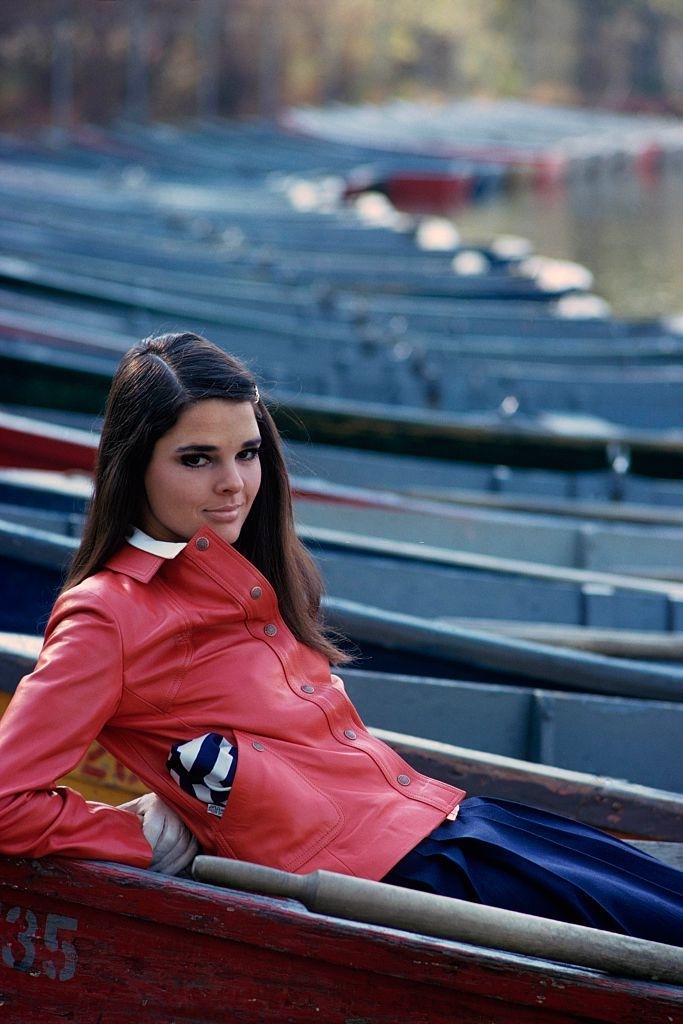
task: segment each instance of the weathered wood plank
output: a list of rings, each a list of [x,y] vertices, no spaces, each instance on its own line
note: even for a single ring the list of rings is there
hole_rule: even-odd
[[[517,800],[570,816],[618,834],[677,843],[683,842],[683,799],[681,795],[578,772],[540,765],[375,728],[372,732],[391,746],[421,772],[467,790],[470,794]]]
[[[175,1020],[216,1024],[237,1021],[248,1024],[272,1020],[300,1024],[316,1019],[331,1024],[397,1024],[481,1023],[510,1024],[623,1024],[624,1020],[660,1024],[683,1011],[683,991],[672,986],[626,980],[528,958],[309,913],[296,902],[249,895],[119,867],[76,861],[8,861],[0,862],[0,918],[7,957],[0,965],[0,991],[15,1024],[35,1021],[37,1008],[67,1019],[115,1024],[140,1019],[168,1022],[169,1007]],[[62,918],[62,930],[57,932],[61,952],[51,951],[45,937],[49,913]],[[27,954],[20,939],[30,909],[36,923],[32,954]],[[72,970],[72,976],[60,982],[54,975]]]

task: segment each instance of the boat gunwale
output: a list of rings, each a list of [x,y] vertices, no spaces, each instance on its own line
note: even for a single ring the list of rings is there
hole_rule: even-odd
[[[516,1001],[521,1003],[519,985],[528,990],[522,1006],[538,1007],[539,987],[545,997],[543,1010],[566,1008],[572,989],[591,996],[591,1021],[622,1022],[624,998],[655,1000],[672,1009],[683,1006],[683,987],[666,983],[623,978],[580,967],[451,940],[438,939],[394,928],[313,913],[296,900],[268,897],[167,876],[111,862],[61,858],[1,858],[0,863],[0,892],[8,887],[16,900],[19,892],[87,907],[96,912],[109,913],[216,937],[221,924],[229,924],[227,939],[348,968],[368,970],[367,947],[353,948],[354,939],[369,939],[382,964],[372,963],[372,973],[402,978],[413,983],[444,986],[471,994],[481,993],[481,972],[489,973],[500,982],[502,974],[515,973]],[[241,934],[238,940],[231,938],[240,915],[242,920],[266,917],[268,925],[267,939],[263,940],[263,928],[259,930],[260,942]],[[143,911],[133,908],[133,896],[164,895]],[[488,991],[486,999],[509,1000],[509,992]],[[295,931],[302,925],[307,928],[306,939],[302,944]],[[425,963],[429,963],[429,982],[424,979]],[[310,943],[311,930],[316,941]]]

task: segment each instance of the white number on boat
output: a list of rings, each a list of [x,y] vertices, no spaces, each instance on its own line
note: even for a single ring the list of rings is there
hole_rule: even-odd
[[[20,960],[14,956],[12,942],[3,942],[2,957],[4,962],[8,967],[12,967],[22,971],[28,971],[33,965],[35,957],[35,945],[33,941],[36,934],[37,924],[37,918],[31,910],[18,907],[11,907],[5,915],[5,920],[11,924],[17,923],[23,913],[25,917],[26,925],[24,929],[17,932],[16,939],[23,949],[23,956]]]
[[[60,936],[60,932],[75,932],[79,926],[76,919],[56,914],[46,914],[43,925],[40,916],[30,909],[16,906],[5,910],[0,905],[0,916],[7,924],[19,926],[14,935],[2,938],[2,962],[8,967],[25,972],[31,972],[38,955],[38,974],[41,970],[51,980],[67,981],[74,977],[77,964],[77,952],[73,943],[67,938]],[[47,955],[55,953],[62,955],[55,960]],[[17,945],[22,950],[17,953]]]
[[[73,931],[77,929],[78,923],[76,919],[55,914],[48,914],[44,934],[44,943],[46,948],[52,952],[60,951],[63,958],[63,964],[59,972],[52,960],[43,960],[43,971],[49,978],[64,981],[70,980],[75,974],[77,962],[77,954],[74,944],[63,937],[60,942],[57,931],[64,930]]]

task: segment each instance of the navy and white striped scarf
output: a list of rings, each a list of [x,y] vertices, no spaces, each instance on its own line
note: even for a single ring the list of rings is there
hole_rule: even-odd
[[[234,779],[237,763],[237,749],[218,733],[208,733],[192,740],[174,744],[166,764],[174,781],[186,792],[207,804],[207,812],[221,817]]]

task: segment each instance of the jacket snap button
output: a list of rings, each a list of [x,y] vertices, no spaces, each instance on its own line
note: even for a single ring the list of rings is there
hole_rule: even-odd
[[[264,744],[258,741],[253,741],[252,744],[253,749],[258,750],[256,751],[261,751],[265,750]]]
[[[310,694],[315,692],[315,688],[313,685],[309,684],[305,684],[301,686],[301,690],[306,693]]]
[[[204,537],[199,537],[196,541],[196,546],[198,550],[204,551],[208,549],[209,545],[209,540]]]
[[[347,729],[343,731],[345,737],[351,740],[354,740],[358,737],[355,731],[351,729]]]
[[[262,595],[262,590],[259,586],[254,586],[250,592],[250,596],[254,599],[259,599]]]
[[[408,786],[411,781],[409,776],[405,774],[400,774],[397,777],[397,782],[403,786]]]
[[[277,626],[271,623],[269,623],[264,626],[264,633],[269,636],[273,637],[273,636],[277,635],[278,631]]]

